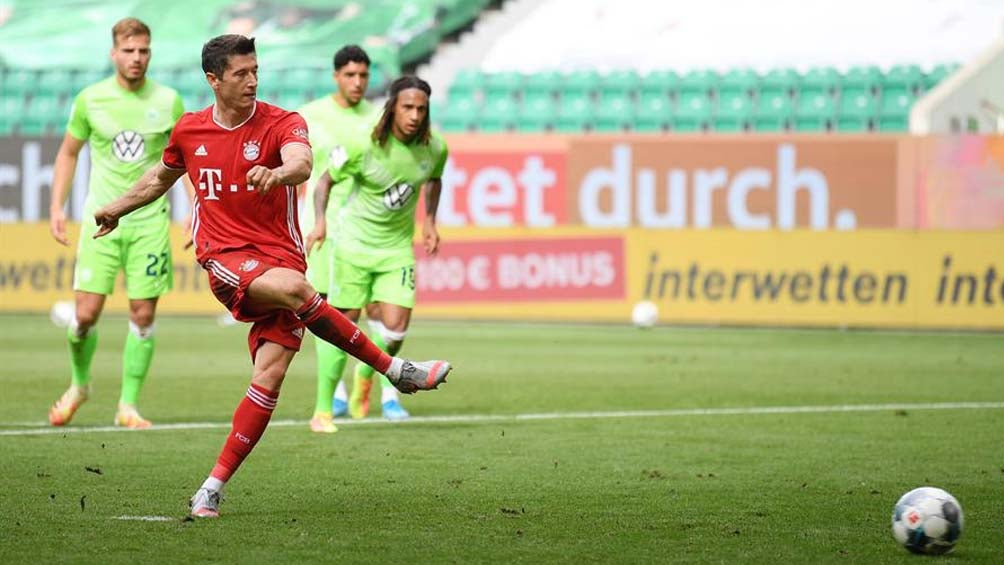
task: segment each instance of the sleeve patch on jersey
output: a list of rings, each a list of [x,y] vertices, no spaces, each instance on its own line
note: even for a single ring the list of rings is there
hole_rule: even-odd
[[[308,130],[303,127],[297,127],[292,130],[292,135],[305,139],[309,139]]]
[[[329,166],[336,169],[340,168],[345,164],[348,159],[348,153],[344,146],[338,145],[331,149],[329,156]]]

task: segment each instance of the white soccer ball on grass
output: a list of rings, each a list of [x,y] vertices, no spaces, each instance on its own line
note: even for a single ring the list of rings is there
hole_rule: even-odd
[[[650,301],[640,301],[633,306],[632,313],[632,321],[635,326],[639,328],[651,328],[657,323],[659,314],[657,305]]]
[[[963,512],[961,506],[953,496],[940,488],[930,487],[920,487],[908,492],[901,497],[894,507],[892,518],[892,529],[895,540],[910,552],[921,554],[943,554],[952,551],[962,532],[963,526]]]

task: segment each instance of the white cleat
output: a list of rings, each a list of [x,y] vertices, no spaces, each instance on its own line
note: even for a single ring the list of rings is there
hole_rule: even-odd
[[[453,367],[446,361],[436,361],[414,362],[403,359],[403,364],[399,375],[395,378],[388,377],[391,383],[402,393],[411,394],[420,390],[434,390],[441,384],[446,382],[446,379]]]
[[[191,516],[201,518],[215,518],[219,517],[219,507],[221,495],[219,491],[215,491],[204,488],[200,488],[191,499],[189,503]]]

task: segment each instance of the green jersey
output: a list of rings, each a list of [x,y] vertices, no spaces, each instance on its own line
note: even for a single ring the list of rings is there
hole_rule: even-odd
[[[84,211],[86,216],[93,216],[94,212],[127,192],[145,172],[159,161],[174,125],[184,112],[182,99],[176,91],[147,79],[139,90],[133,92],[121,87],[113,76],[85,88],[75,97],[66,131],[75,138],[90,143],[91,167],[88,192]],[[169,218],[167,198],[164,196],[122,218],[119,224],[135,226],[151,220]]]
[[[374,105],[363,98],[356,106],[343,107],[336,103],[331,94],[305,104],[298,112],[307,122],[310,142],[313,153],[313,170],[306,189],[303,213],[300,215],[301,227],[305,233],[310,231],[314,224],[314,191],[317,181],[329,167],[329,154],[335,147],[344,145],[354,138],[365,138],[370,135],[377,116]],[[328,234],[329,239],[333,237],[339,209],[352,188],[352,180],[344,177],[333,177],[337,183],[332,186],[326,211]]]
[[[441,178],[448,155],[447,145],[440,135],[432,132],[428,145],[416,141],[406,145],[390,134],[385,146],[381,147],[369,137],[354,140],[331,152],[330,172],[333,178],[343,175],[352,177],[353,189],[339,214],[338,245],[340,252],[385,256],[389,262],[406,255],[412,257],[412,242],[414,234],[415,212],[421,188],[428,180]]]

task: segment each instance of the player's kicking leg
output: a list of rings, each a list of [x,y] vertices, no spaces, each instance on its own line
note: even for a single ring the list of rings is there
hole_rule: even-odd
[[[347,317],[329,304],[319,295],[300,272],[285,268],[273,268],[255,278],[248,287],[247,295],[259,308],[292,310],[303,324],[315,335],[336,346],[385,375],[399,391],[409,394],[422,390],[434,390],[445,381],[452,368],[448,362],[442,361],[414,362],[391,356],[381,350]]]

